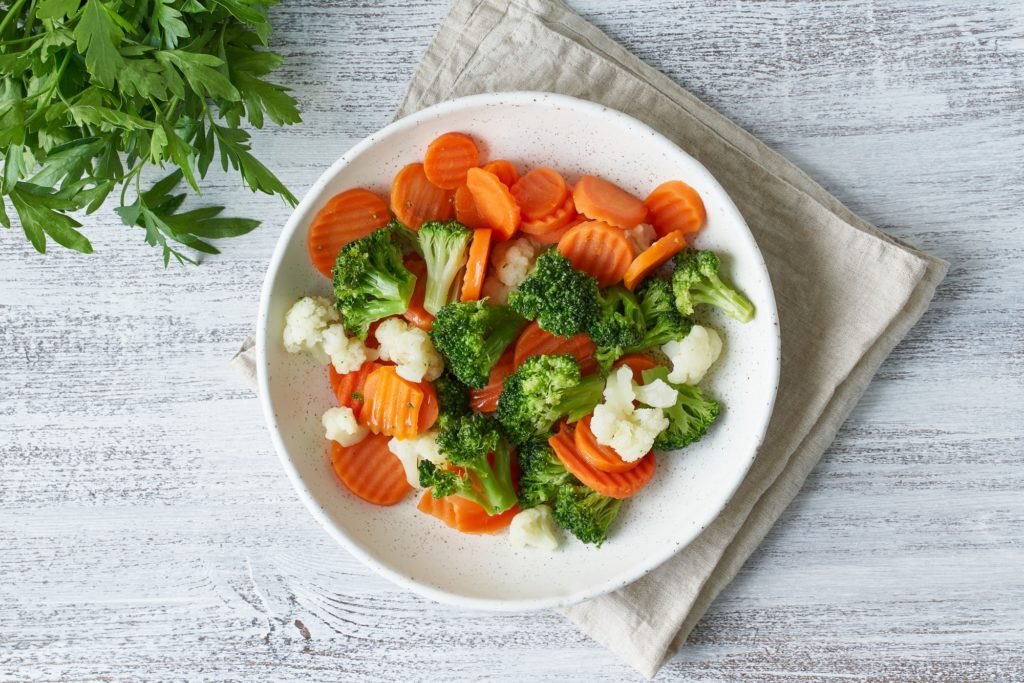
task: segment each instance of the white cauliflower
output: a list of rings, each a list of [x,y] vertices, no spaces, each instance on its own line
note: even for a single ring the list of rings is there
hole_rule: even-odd
[[[661,351],[671,360],[672,370],[668,377],[669,382],[677,384],[697,384],[705,375],[710,367],[718,358],[722,350],[722,340],[714,329],[694,325],[686,337],[678,341],[671,341],[661,346]]]
[[[655,408],[668,408],[674,406],[678,397],[678,392],[668,384],[660,379],[657,379],[652,382],[642,385],[634,385],[634,393],[637,401],[648,406]]]
[[[632,402],[637,398],[631,370],[627,366],[622,366],[609,375],[604,392],[604,402],[595,407],[591,422],[591,429],[598,443],[612,448],[625,462],[636,462],[650,451],[657,436],[669,426],[669,421],[662,408],[636,408]],[[661,402],[652,395],[661,392],[660,387],[657,392],[651,390],[649,398]]]
[[[415,488],[422,488],[419,482],[418,467],[420,460],[428,460],[436,464],[442,464],[446,459],[440,452],[437,443],[438,430],[430,430],[410,439],[401,440],[396,438],[389,439],[388,448],[400,461],[405,471],[408,483]]]
[[[367,347],[356,337],[348,337],[342,324],[333,324],[326,328],[321,334],[321,349],[328,355],[335,370],[340,374],[344,374],[358,370],[367,360],[373,360],[377,358],[377,352]]]
[[[283,340],[286,350],[291,353],[308,352],[325,362],[327,357],[322,345],[322,336],[325,329],[329,326],[340,321],[340,315],[330,300],[323,297],[302,297],[286,313]]]
[[[643,223],[632,229],[624,231],[627,238],[634,248],[636,254],[640,253],[648,248],[658,239],[658,235],[652,225],[646,223]]]
[[[379,343],[379,357],[384,360],[394,362],[397,366],[396,371],[399,376],[411,382],[432,381],[438,378],[444,370],[444,361],[433,345],[427,332],[397,318],[388,318],[379,325],[375,333],[376,338]]]
[[[535,507],[524,510],[516,514],[511,521],[509,529],[509,538],[514,546],[522,548],[531,547],[546,550],[556,550],[560,544],[560,540],[556,533],[556,529],[551,509],[548,505],[541,504]]]
[[[517,288],[530,272],[539,253],[539,245],[527,237],[516,239],[494,245],[490,258],[491,273],[485,280],[481,293],[490,299],[491,303],[505,304],[510,290]]]
[[[348,407],[334,407],[325,412],[322,417],[322,424],[325,430],[326,438],[337,442],[343,446],[351,446],[363,440],[368,434],[368,429],[358,423],[352,410]]]

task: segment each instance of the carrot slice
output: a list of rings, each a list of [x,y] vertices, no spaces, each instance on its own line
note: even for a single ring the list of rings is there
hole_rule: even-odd
[[[464,225],[472,229],[481,229],[486,227],[476,208],[476,204],[468,187],[464,185],[457,189],[454,196],[455,214],[457,220]]]
[[[649,356],[641,354],[629,354],[619,358],[613,363],[613,368],[617,368],[624,365],[630,368],[633,374],[634,381],[638,383],[642,383],[642,375],[643,371],[655,368],[659,365],[654,359]]]
[[[494,160],[483,165],[482,169],[494,174],[507,187],[511,187],[519,178],[519,174],[514,164],[506,160]]]
[[[580,334],[570,338],[559,337],[541,329],[535,321],[527,325],[516,341],[513,362],[515,367],[520,366],[528,358],[539,355],[564,354],[571,354],[579,364],[582,375],[590,374],[598,369],[598,364],[595,358],[596,348],[588,335]]]
[[[382,435],[369,435],[362,441],[352,446],[345,447],[332,440],[331,445],[331,460],[332,468],[339,480],[354,494],[365,501],[382,506],[394,505],[403,499],[411,489],[406,478],[404,468],[399,460],[388,448],[389,437]]]
[[[492,234],[492,229],[480,229],[474,231],[473,239],[469,250],[460,298],[462,302],[479,300],[488,267]]]
[[[427,277],[426,266],[424,261],[417,256],[409,256],[404,260],[405,267],[416,276],[416,284],[407,310],[402,314],[403,318],[411,324],[423,330],[431,331],[435,317],[423,307]]]
[[[355,240],[366,236],[375,230],[384,226],[391,220],[387,204],[375,194],[363,188],[354,188],[340,193],[331,198],[324,207],[320,209],[312,221],[307,234],[307,242],[309,254],[314,267],[327,277],[332,277],[332,270],[342,247]]]
[[[510,346],[504,353],[490,373],[487,385],[480,389],[470,389],[470,407],[477,412],[486,413],[492,413],[496,411],[499,397],[503,388],[504,379],[517,367],[514,361],[514,349]]]
[[[560,228],[541,234],[531,234],[530,237],[536,242],[547,245],[556,244],[560,241],[561,237],[578,222],[570,221],[570,224]]]
[[[336,393],[339,384],[343,375],[339,373],[334,369],[333,364],[328,364],[329,374],[329,381],[332,393]]]
[[[595,277],[601,287],[607,287],[620,281],[634,258],[634,249],[623,231],[600,221],[589,221],[580,224],[567,231],[558,243],[558,249],[571,262],[573,267]]]
[[[683,182],[676,180],[663,183],[654,189],[644,201],[649,211],[648,219],[660,237],[675,231],[686,234],[698,231],[703,225],[706,219],[706,211],[703,201],[695,189]]]
[[[632,261],[623,276],[624,286],[631,291],[635,289],[643,279],[671,258],[686,246],[686,239],[684,231],[674,230],[661,237]]]
[[[466,184],[472,194],[479,214],[486,226],[494,229],[493,240],[504,241],[510,239],[518,229],[521,219],[519,209],[509,189],[493,174],[478,168],[473,168],[468,171]]]
[[[454,214],[454,193],[436,186],[428,180],[422,163],[412,163],[401,169],[394,179],[391,190],[391,209],[397,219],[409,228],[416,230],[425,222],[435,220],[450,220]]]
[[[640,461],[632,462],[625,462],[614,449],[598,443],[590,427],[591,416],[587,416],[576,423],[574,439],[574,443],[579,456],[593,468],[600,471],[609,473],[626,472],[637,467]]]
[[[595,176],[583,176],[574,188],[573,195],[577,210],[593,220],[598,220],[623,229],[632,229],[644,221],[647,215],[647,208],[643,202],[613,183]]]
[[[504,512],[493,516],[487,514],[483,507],[474,502],[456,495],[438,499],[434,498],[431,491],[427,489],[421,497],[417,505],[417,509],[440,520],[450,527],[464,533],[482,534],[480,533],[494,534],[508,526],[512,518],[521,510],[517,505]]]
[[[373,361],[366,361],[358,370],[341,375],[336,374],[331,366],[333,389],[339,405],[350,408],[357,419],[359,419],[364,401],[364,390],[367,376],[382,365]]]
[[[524,220],[536,220],[544,217],[560,208],[569,194],[569,189],[561,175],[556,171],[547,167],[541,167],[532,170],[521,177],[515,184],[510,187],[510,191],[519,207]]]
[[[567,194],[561,205],[543,217],[533,220],[523,220],[520,225],[520,230],[532,237],[539,238],[551,232],[559,230],[575,220],[578,215],[571,194]]]
[[[569,472],[578,478],[580,482],[603,495],[619,499],[627,498],[635,494],[650,482],[655,472],[655,458],[653,452],[647,454],[637,462],[636,466],[625,472],[604,472],[596,469],[581,457],[576,448],[573,432],[563,423],[558,433],[549,438],[548,442],[555,454]]]
[[[420,409],[418,424],[418,432],[423,433],[430,429],[436,422],[439,416],[439,404],[434,386],[429,381],[423,381],[419,385],[423,392],[424,396]]]
[[[420,415],[424,401],[425,394],[422,384],[410,382],[400,377],[394,366],[386,365],[373,370],[366,378],[363,391],[364,403],[359,419],[375,434],[384,434],[403,439],[413,438],[419,433]]]
[[[479,165],[479,150],[471,138],[463,133],[451,132],[441,135],[430,143],[425,153],[423,163],[425,175],[430,182],[443,189],[454,190],[465,183],[467,170]]]

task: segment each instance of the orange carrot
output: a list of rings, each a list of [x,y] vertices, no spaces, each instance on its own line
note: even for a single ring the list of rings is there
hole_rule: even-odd
[[[323,208],[314,217],[307,234],[307,242],[309,254],[314,267],[327,277],[332,277],[332,270],[341,248],[350,242],[363,237],[388,223],[391,217],[386,203],[373,193],[363,188],[354,188],[340,193],[331,198]]]
[[[559,337],[540,329],[536,321],[527,325],[516,341],[513,362],[515,367],[520,366],[528,358],[539,355],[564,354],[570,354],[578,361],[582,375],[590,374],[598,369],[598,364],[595,358],[596,348],[588,335],[580,334],[570,338]]]
[[[643,279],[674,256],[686,246],[686,239],[684,231],[674,230],[661,237],[634,259],[627,269],[623,277],[624,286],[631,291],[635,289]]]
[[[489,261],[490,249],[492,238],[492,229],[479,229],[474,231],[473,239],[469,251],[460,298],[462,302],[479,300]]]
[[[471,192],[479,214],[486,226],[494,230],[492,238],[498,241],[504,241],[510,239],[518,229],[521,219],[518,207],[508,188],[493,174],[478,168],[473,168],[468,171],[466,184]]]
[[[424,397],[420,409],[417,429],[419,433],[425,432],[431,428],[437,420],[439,415],[439,405],[435,388],[429,381],[424,381],[418,384],[423,392]]]
[[[464,225],[472,229],[481,229],[486,227],[477,210],[475,202],[468,187],[464,185],[457,189],[454,196],[455,214],[457,220]]]
[[[416,230],[426,221],[451,219],[454,213],[454,192],[437,187],[428,180],[422,163],[412,163],[401,169],[394,179],[391,190],[391,209],[397,219],[409,228]]]
[[[332,440],[331,445],[331,461],[333,470],[340,481],[354,494],[365,501],[382,506],[394,505],[403,499],[411,489],[407,481],[404,468],[399,460],[388,448],[389,437],[382,435],[369,435],[362,441],[352,446],[345,447]]]
[[[432,493],[428,488],[417,503],[417,509],[440,520],[450,527],[464,533],[480,534],[481,533],[494,534],[508,526],[512,518],[521,510],[517,505],[504,512],[491,517],[481,506],[474,502],[456,495],[438,499],[433,498]]]
[[[593,220],[603,221],[618,228],[631,229],[643,222],[647,215],[647,208],[643,202],[616,185],[597,176],[583,176],[573,189],[573,196],[577,210]]]
[[[602,494],[614,498],[621,499],[630,497],[647,485],[653,477],[655,469],[655,458],[652,451],[639,460],[635,467],[625,472],[603,472],[592,467],[581,457],[576,448],[572,431],[563,423],[558,433],[548,439],[549,444],[562,464],[585,485]]]
[[[470,389],[470,407],[477,412],[486,413],[494,413],[497,409],[498,399],[502,391],[504,379],[515,369],[514,356],[514,350],[510,344],[490,373],[488,383],[482,389]]]
[[[456,132],[444,133],[430,143],[425,153],[423,163],[425,175],[430,182],[443,189],[454,190],[465,183],[467,170],[479,165],[479,152],[477,146],[469,136]]]
[[[511,187],[519,178],[519,173],[515,166],[510,161],[504,160],[496,160],[487,163],[482,166],[483,170],[493,173],[507,187]]]
[[[649,356],[641,354],[629,354],[619,358],[613,365],[615,369],[624,365],[629,367],[633,374],[633,380],[638,383],[642,383],[642,375],[643,371],[657,367],[659,363]]]
[[[427,276],[426,266],[424,261],[417,256],[410,256],[405,259],[405,267],[416,276],[416,282],[413,294],[408,308],[401,316],[409,323],[423,330],[431,331],[434,320],[434,316],[426,310],[423,306]]]
[[[336,393],[339,384],[343,375],[337,372],[334,368],[332,364],[328,364],[329,374],[329,381],[332,393]]]
[[[359,419],[364,401],[364,389],[367,376],[382,365],[373,361],[366,361],[359,369],[340,376],[333,372],[333,367],[331,367],[333,389],[339,405],[350,408],[357,419]],[[337,377],[336,384],[333,378]]]
[[[703,225],[706,219],[706,209],[700,196],[695,189],[681,181],[667,181],[654,189],[644,201],[649,211],[648,219],[660,237],[675,231],[686,234],[698,231]]]
[[[561,208],[566,198],[569,194],[569,189],[561,175],[555,170],[545,167],[541,167],[532,170],[521,177],[515,184],[511,186],[510,191],[519,207],[524,220],[538,220]]]
[[[531,234],[530,237],[534,241],[544,245],[557,244],[565,233],[578,223],[571,220],[569,224],[563,227],[541,234]]]
[[[558,250],[571,262],[573,267],[595,277],[601,287],[607,287],[620,281],[634,258],[634,249],[623,231],[600,221],[588,221],[580,224],[567,231],[558,243]]]
[[[534,238],[541,238],[568,225],[578,216],[571,194],[567,194],[561,205],[546,215],[536,220],[522,220],[520,230]]]
[[[575,429],[574,442],[577,452],[582,459],[593,468],[602,472],[615,473],[627,472],[637,467],[640,461],[634,462],[625,462],[614,449],[598,443],[590,427],[591,416],[587,416],[576,423]]]
[[[375,434],[385,434],[402,439],[414,438],[419,433],[420,415],[424,401],[424,390],[421,384],[407,381],[399,376],[394,366],[386,365],[376,369],[367,376],[364,386],[364,404],[360,414],[360,420]]]

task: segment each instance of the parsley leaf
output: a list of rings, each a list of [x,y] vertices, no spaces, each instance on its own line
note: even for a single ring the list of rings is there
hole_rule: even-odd
[[[45,252],[48,241],[87,254],[93,248],[73,214],[94,212],[112,195],[121,199],[115,210],[126,225],[142,229],[146,242],[162,250],[164,262],[196,263],[190,252],[217,254],[219,249],[208,241],[240,236],[258,227],[258,220],[223,215],[224,206],[183,208],[188,196],[174,191],[184,181],[197,193],[216,155],[225,169],[235,169],[251,190],[277,195],[294,206],[296,198],[252,152],[250,136],[241,126],[262,127],[268,119],[281,126],[300,123],[298,108],[288,89],[269,80],[282,57],[266,49],[271,30],[266,8],[275,1],[234,0],[14,0],[0,18],[0,225],[10,228],[13,216],[36,251]],[[147,191],[140,181],[154,165],[171,171]]]

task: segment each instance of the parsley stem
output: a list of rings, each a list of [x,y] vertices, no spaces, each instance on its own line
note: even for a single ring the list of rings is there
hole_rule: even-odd
[[[10,22],[17,17],[22,5],[24,4],[26,0],[16,0],[9,10],[7,14],[1,22],[0,20],[0,37],[8,26],[9,22]]]

